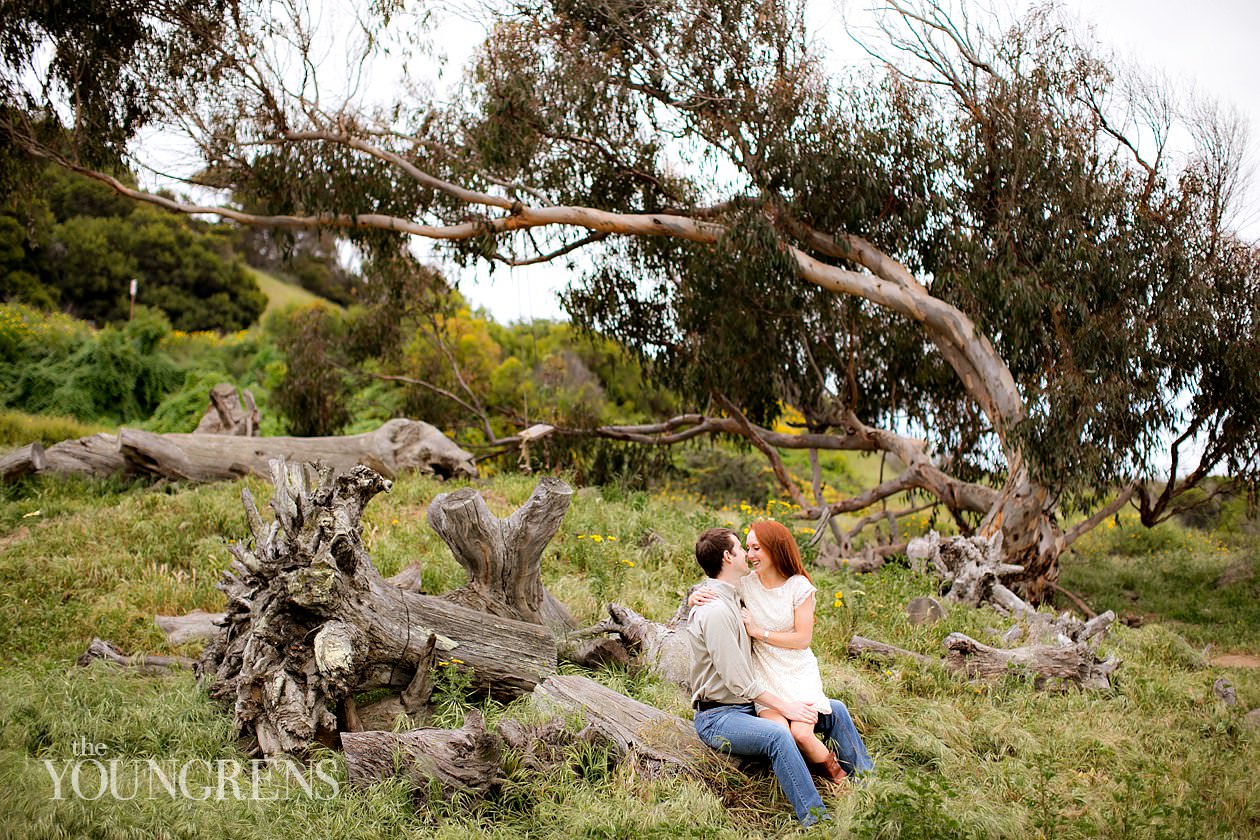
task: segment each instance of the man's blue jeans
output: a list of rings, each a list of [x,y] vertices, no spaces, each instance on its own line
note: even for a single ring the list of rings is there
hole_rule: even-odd
[[[787,727],[755,716],[752,703],[719,707],[696,713],[694,723],[697,734],[704,743],[717,750],[734,754],[767,758],[782,789],[794,808],[796,818],[804,826],[812,825],[827,813],[800,751]],[[819,716],[815,729],[835,752],[843,768],[851,775],[871,772],[874,766],[844,704],[832,699],[832,714]]]

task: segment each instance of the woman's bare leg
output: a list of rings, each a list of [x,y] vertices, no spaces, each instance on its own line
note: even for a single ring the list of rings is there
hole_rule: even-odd
[[[816,764],[824,762],[830,754],[829,750],[814,734],[813,725],[800,721],[789,721],[779,713],[769,709],[765,709],[758,713],[760,717],[779,723],[789,728],[806,762]]]

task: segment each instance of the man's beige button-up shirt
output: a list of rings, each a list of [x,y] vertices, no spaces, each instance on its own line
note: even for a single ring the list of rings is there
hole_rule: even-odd
[[[747,703],[765,691],[765,687],[754,677],[750,654],[750,640],[740,617],[738,595],[735,587],[727,582],[711,579],[705,585],[719,597],[691,609],[687,630],[690,638],[692,700],[732,704]]]

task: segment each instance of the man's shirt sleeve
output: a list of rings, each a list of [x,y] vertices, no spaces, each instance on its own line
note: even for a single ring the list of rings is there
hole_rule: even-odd
[[[721,692],[713,691],[707,692],[706,697],[722,702],[750,701],[766,690],[753,673],[750,657],[745,646],[745,632],[738,618],[731,610],[718,607],[697,611],[695,618],[697,630],[712,667],[711,677],[731,694],[737,696],[738,700],[713,696]]]

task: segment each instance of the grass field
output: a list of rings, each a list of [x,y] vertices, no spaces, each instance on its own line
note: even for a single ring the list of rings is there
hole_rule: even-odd
[[[903,612],[909,598],[933,592],[936,584],[895,563],[872,575],[815,573],[820,595],[815,645],[829,694],[848,703],[877,763],[878,777],[844,795],[826,794],[835,821],[803,835],[878,838],[1249,838],[1260,836],[1260,733],[1244,724],[1243,712],[1260,705],[1260,671],[1213,664],[1215,653],[1260,654],[1260,538],[1242,515],[1207,533],[1170,524],[1149,532],[1122,517],[1086,538],[1066,560],[1062,582],[1100,609],[1127,613],[1139,627],[1115,626],[1102,650],[1123,660],[1111,693],[1042,693],[1018,675],[990,684],[969,684],[936,667],[848,660],[843,649],[854,632],[935,656],[952,630],[994,644],[1007,623],[993,612],[955,609],[935,627],[912,627]],[[637,777],[599,750],[573,746],[563,767],[544,774],[507,762],[507,781],[493,800],[473,805],[413,800],[398,784],[351,791],[340,758],[326,755],[339,786],[336,797],[296,795],[274,774],[264,776],[260,792],[274,801],[136,795],[56,798],[55,773],[91,743],[125,767],[150,760],[192,768],[191,784],[211,783],[215,762],[243,759],[230,738],[230,717],[206,698],[189,673],[153,678],[72,664],[94,635],[113,640],[128,652],[197,654],[196,645],[172,650],[152,623],[153,614],[222,609],[215,582],[228,563],[227,545],[247,533],[237,485],[191,486],[70,480],[25,482],[0,488],[0,838],[250,837],[263,838],[361,837],[736,838],[798,834],[771,777],[701,781]],[[583,488],[544,557],[544,582],[583,622],[594,620],[612,598],[663,621],[698,575],[690,555],[695,533],[715,523],[743,524],[766,510],[714,510],[685,494]],[[462,584],[462,571],[423,520],[427,501],[452,485],[406,476],[364,514],[366,546],[385,575],[419,557],[426,591],[438,593]],[[593,676],[640,699],[685,717],[685,697],[642,674],[607,670]],[[518,475],[474,483],[499,516],[527,498],[533,482]],[[473,698],[490,720],[529,714],[522,702],[505,707]],[[1223,675],[1233,683],[1240,703],[1230,708],[1213,697],[1213,682]],[[248,480],[256,499],[270,495],[263,482]],[[465,699],[453,696],[452,726]]]

